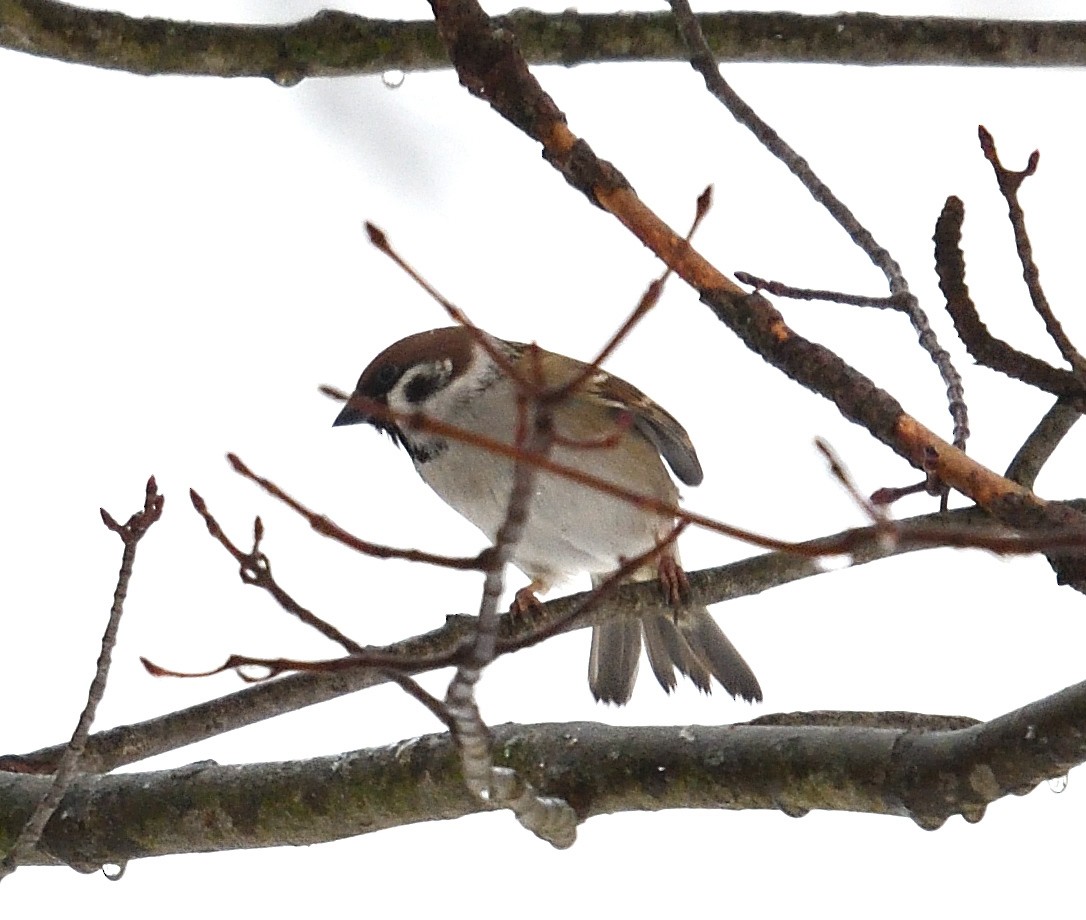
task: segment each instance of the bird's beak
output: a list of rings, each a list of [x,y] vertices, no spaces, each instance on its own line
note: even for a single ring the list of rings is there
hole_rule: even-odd
[[[359,404],[355,403],[353,399],[349,399],[335,419],[333,423],[333,427],[365,423],[370,423],[374,420],[372,414],[364,410]]]

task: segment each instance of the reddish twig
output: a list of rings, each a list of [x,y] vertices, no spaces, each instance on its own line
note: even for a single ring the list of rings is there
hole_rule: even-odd
[[[888,517],[883,503],[875,502],[863,495],[838,454],[827,441],[820,437],[815,439],[815,446],[827,461],[831,473],[849,494],[857,505],[871,521],[874,525],[882,525],[888,523]]]
[[[239,563],[239,575],[243,583],[261,588],[270,594],[282,608],[332,641],[340,644],[349,655],[362,651],[362,647],[330,624],[295,601],[276,581],[272,574],[270,561],[260,548],[263,535],[263,525],[259,516],[254,519],[252,551],[246,552],[237,547],[226,535],[208,508],[203,498],[194,490],[190,488],[190,499],[197,513],[202,517],[209,532],[233,557]]]
[[[657,304],[667,281],[673,273],[673,267],[667,266],[661,276],[651,282],[633,311],[597,354],[593,361],[589,362],[573,380],[556,391],[555,398],[560,399],[566,395],[579,389],[602,365],[631,333],[636,326]],[[712,207],[712,186],[708,186],[697,198],[695,210],[695,215],[684,239],[688,246],[694,234]]]
[[[488,551],[473,557],[452,557],[432,554],[416,550],[395,548],[366,541],[346,531],[328,517],[311,510],[296,500],[271,481],[253,472],[237,455],[230,453],[226,458],[236,472],[253,482],[269,494],[285,504],[305,519],[315,531],[362,554],[382,559],[396,559],[421,563],[458,570],[484,571],[487,562]],[[322,388],[325,393],[341,396],[338,392],[330,388]]]
[[[519,459],[538,468],[655,512],[758,547],[812,558],[821,555],[834,555],[853,551],[849,540],[826,543],[810,541],[793,542],[767,537],[729,525],[706,516],[641,495],[547,458],[525,453],[506,443],[481,436],[420,413],[396,413],[377,401],[364,400],[364,408],[375,416],[393,420],[402,425],[464,442],[515,460]],[[956,534],[941,530],[930,535],[932,548],[943,546],[979,548],[1000,554],[1015,555],[1086,546],[1086,530],[1074,524],[1043,535],[999,538],[983,537],[967,532]],[[336,399],[346,399],[346,395],[333,387],[323,386],[321,391]],[[923,466],[934,465],[940,458],[933,455]],[[885,494],[891,490],[880,490],[876,495]],[[872,498],[878,504],[883,500]],[[355,401],[363,402],[357,395]]]
[[[801,544],[767,537],[726,524],[650,497],[645,496],[546,457],[531,454],[512,445],[458,427],[419,412],[403,413],[392,410],[380,401],[364,398],[356,394],[350,397],[368,413],[411,429],[450,438],[516,461],[522,461],[537,468],[662,515],[685,520],[692,524],[752,545],[768,549],[806,553]],[[325,385],[319,389],[331,398],[345,401],[348,397],[341,390]]]
[[[469,330],[477,343],[509,378],[516,381],[524,388],[531,389],[531,384],[510,361],[508,356],[495,346],[489,336],[472,322],[464,311],[446,298],[417,271],[393,248],[384,231],[367,220],[364,224],[370,243],[391,260],[435,301],[441,306],[453,321]]]

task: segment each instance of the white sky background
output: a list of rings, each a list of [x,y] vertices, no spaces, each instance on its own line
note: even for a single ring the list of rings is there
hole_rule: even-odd
[[[65,738],[83,702],[120,559],[121,542],[100,525],[99,505],[123,519],[140,505],[146,475],[154,473],[167,500],[165,516],[142,545],[99,727],[136,721],[239,688],[234,676],[187,682],[148,678],[136,656],[181,669],[211,668],[231,652],[319,657],[336,651],[237,579],[235,563],[210,539],[186,499],[193,486],[241,544],[258,512],[268,525],[265,547],[283,587],[363,643],[382,643],[437,627],[446,613],[474,611],[480,578],[360,558],[318,537],[226,467],[227,450],[352,530],[377,541],[456,553],[478,550],[482,538],[421,485],[405,456],[368,429],[330,429],[337,408],[315,390],[323,382],[350,388],[368,359],[397,337],[447,322],[439,309],[364,240],[361,221],[372,219],[428,278],[492,333],[588,358],[631,308],[658,266],[625,230],[570,189],[527,139],[460,88],[452,72],[410,76],[394,91],[375,78],[308,82],[286,91],[267,81],[137,77],[0,54],[5,106],[0,228],[7,306],[0,365],[4,402],[4,642],[0,647],[0,692],[7,700],[0,750],[24,751]],[[622,815],[589,821],[571,851],[556,852],[521,829],[508,813],[402,829],[325,846],[137,861],[119,885],[64,870],[23,869],[2,887],[4,914],[55,905],[114,916],[284,915],[348,905],[360,914],[553,912],[646,915],[670,908],[766,917],[824,907],[844,916],[997,911],[1043,913],[1074,897],[1085,798],[1074,776],[1067,790],[999,801],[977,827],[956,818],[931,834],[902,819],[861,815],[698,812]],[[975,456],[1000,471],[1052,400],[972,365],[940,308],[929,238],[946,195],[965,199],[968,283],[992,332],[1057,362],[1025,295],[1002,202],[975,140],[978,122],[992,130],[1006,164],[1017,167],[1040,147],[1041,169],[1022,194],[1043,282],[1070,335],[1086,348],[1081,292],[1083,74],[1069,71],[733,66],[724,72],[747,100],[801,151],[898,259],[966,378]],[[586,688],[587,632],[497,662],[479,688],[489,722],[602,720],[625,724],[717,724],[777,710],[896,709],[991,717],[1083,679],[1084,598],[1056,587],[1044,560],[1001,561],[977,552],[940,551],[830,575],[714,610],[761,680],[767,702],[755,709],[684,686],[668,699],[646,670],[624,711],[595,706]],[[707,94],[686,64],[537,70],[571,123],[673,225],[686,228],[698,192],[713,182],[717,200],[697,244],[724,271],[744,269],[795,284],[883,294],[882,279],[788,175]],[[706,514],[784,538],[808,538],[863,522],[810,444],[819,434],[839,448],[864,490],[915,480],[906,463],[749,353],[678,281],[610,364],[683,420],[699,448],[707,480],[686,502]],[[252,727],[138,766],[290,759],[395,742],[439,727],[397,689],[381,688]],[[839,350],[933,429],[950,431],[940,380],[902,316],[831,305],[778,303],[796,329]],[[320,3],[132,2],[126,12],[200,19],[279,22],[315,12]],[[1075,18],[1079,2],[868,4],[869,11]],[[1086,431],[1073,432],[1037,483],[1044,497],[1079,496]],[[689,569],[749,556],[749,548],[702,533],[686,534],[682,550]],[[419,2],[342,6],[374,15],[428,16]],[[929,498],[901,502],[901,516],[932,509]],[[458,886],[495,903],[480,910]]]

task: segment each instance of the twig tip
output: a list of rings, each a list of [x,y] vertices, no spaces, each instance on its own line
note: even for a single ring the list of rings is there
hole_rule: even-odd
[[[389,251],[389,246],[386,234],[375,225],[369,221],[365,221],[364,226],[368,237],[372,245],[385,252]]]

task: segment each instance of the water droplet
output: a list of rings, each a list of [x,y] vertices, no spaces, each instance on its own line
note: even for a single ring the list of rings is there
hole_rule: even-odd
[[[811,811],[808,807],[799,805],[792,803],[778,800],[777,804],[780,810],[787,816],[798,819],[806,816]]]
[[[406,75],[404,71],[400,70],[391,70],[383,72],[381,77],[383,84],[389,89],[396,89],[403,85],[405,81]]]
[[[120,881],[123,877],[127,868],[127,861],[116,864],[105,863],[101,868],[102,873],[107,880],[114,881]]]
[[[304,72],[299,67],[287,67],[271,74],[272,81],[277,85],[284,88],[290,88],[299,84],[305,76]]]
[[[921,828],[925,830],[932,831],[938,830],[946,822],[946,817],[941,815],[914,813],[911,816],[916,824]]]
[[[1067,789],[1069,781],[1069,776],[1065,774],[1063,776],[1052,778],[1048,780],[1048,785],[1051,791],[1056,794],[1062,793]]]
[[[962,806],[961,813],[964,820],[969,823],[974,824],[980,822],[985,815],[986,807],[983,805],[971,804]]]

